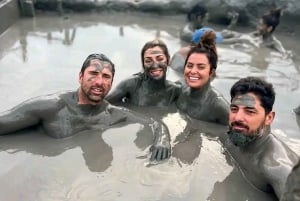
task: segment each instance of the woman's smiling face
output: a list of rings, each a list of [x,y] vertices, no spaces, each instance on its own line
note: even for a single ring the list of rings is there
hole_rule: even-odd
[[[184,70],[184,74],[185,80],[188,86],[192,87],[190,88],[200,89],[208,83],[212,74],[213,70],[211,70],[211,66],[208,59],[206,54],[204,53],[192,53],[189,57],[186,63]]]

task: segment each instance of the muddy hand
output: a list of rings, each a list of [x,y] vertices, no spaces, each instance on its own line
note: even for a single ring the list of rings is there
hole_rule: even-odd
[[[155,121],[152,128],[155,134],[155,139],[153,144],[151,148],[150,149],[151,154],[150,161],[155,161],[153,160],[160,161],[169,158],[171,154],[171,150],[170,137],[169,132],[167,128],[164,124],[156,122]]]
[[[151,156],[150,160],[153,161],[155,160],[158,161],[164,160],[170,157],[171,153],[171,146],[169,141],[162,141],[164,142],[160,142],[153,145],[152,146],[150,149],[151,153]]]

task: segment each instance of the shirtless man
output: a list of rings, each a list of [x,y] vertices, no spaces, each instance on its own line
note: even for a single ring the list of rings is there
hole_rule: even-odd
[[[140,123],[150,127],[153,133],[154,143],[151,149],[152,153],[151,160],[162,160],[170,157],[170,142],[168,130],[166,127],[152,120],[146,119],[124,108],[121,108],[110,105],[104,98],[111,88],[115,70],[114,65],[104,54],[92,54],[87,57],[82,66],[79,76],[79,80],[80,86],[78,91],[66,92],[30,99],[6,112],[0,113],[0,135],[8,134],[35,125],[41,125],[48,135],[55,138],[62,138],[70,136],[82,131],[95,128],[102,131],[113,126],[118,126],[121,122],[130,123]]]
[[[275,99],[275,93],[272,85],[258,78],[248,77],[240,80],[234,84],[230,91],[231,97],[231,102],[229,120],[229,127],[228,136],[221,136],[221,140],[229,154],[233,157],[239,167],[247,179],[257,188],[264,191],[274,191],[278,199],[282,196],[287,178],[292,169],[299,160],[298,156],[276,137],[270,132],[270,126],[274,118],[275,114],[272,110]]]

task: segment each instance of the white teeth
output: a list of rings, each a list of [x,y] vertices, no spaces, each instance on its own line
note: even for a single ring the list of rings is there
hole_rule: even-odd
[[[103,90],[99,88],[93,88],[92,90],[96,91],[97,92],[101,92]]]
[[[190,80],[199,80],[199,78],[197,77],[189,77]]]

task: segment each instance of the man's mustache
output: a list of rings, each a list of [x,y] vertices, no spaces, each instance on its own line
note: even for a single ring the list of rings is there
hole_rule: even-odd
[[[235,126],[241,127],[246,129],[249,130],[249,126],[247,126],[247,125],[243,123],[238,121],[235,121],[231,123],[230,126],[231,128]]]

